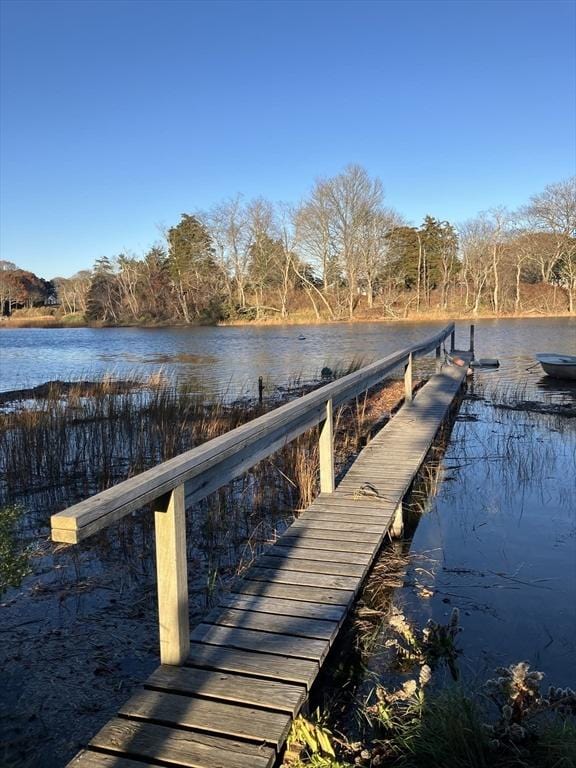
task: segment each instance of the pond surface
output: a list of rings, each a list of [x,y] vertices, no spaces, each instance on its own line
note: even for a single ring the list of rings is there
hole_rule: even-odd
[[[458,664],[464,684],[477,689],[492,675],[494,668],[524,661],[545,674],[544,685],[576,686],[576,384],[558,382],[557,387],[533,380],[531,370],[511,382],[509,377],[477,372],[460,409],[440,468],[438,489],[419,521],[410,546],[410,558],[403,585],[394,595],[393,602],[411,622],[422,628],[428,619],[446,624],[454,607],[459,607],[461,631],[457,643],[462,652]],[[381,662],[375,657],[370,666],[377,671]]]
[[[325,366],[346,365],[359,357],[366,363],[434,334],[447,324],[446,322],[346,323],[305,326],[246,326],[238,327],[66,329],[0,329],[0,392],[34,386],[50,380],[94,379],[108,373],[122,377],[134,375],[147,376],[160,372],[188,383],[200,391],[256,394],[258,376],[263,376],[271,389],[299,376],[311,379]],[[512,381],[525,376],[526,368],[534,364],[533,355],[538,352],[560,352],[576,355],[576,318],[549,318],[545,319],[485,320],[476,322],[476,348],[478,357],[498,357],[501,361],[500,375]],[[457,323],[456,343],[459,348],[468,348],[469,323]],[[535,382],[543,377],[539,366],[531,370],[529,380]]]

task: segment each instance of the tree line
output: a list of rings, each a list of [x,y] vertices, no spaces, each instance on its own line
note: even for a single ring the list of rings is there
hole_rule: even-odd
[[[179,222],[164,231],[163,239],[142,256],[126,254],[98,259],[93,268],[69,277],[44,282],[44,301],[58,300],[63,313],[82,313],[88,322],[113,323],[210,323],[241,318],[254,319],[275,316],[286,320],[292,314],[312,313],[316,319],[352,319],[356,317],[404,317],[414,314],[458,311],[476,315],[482,312],[563,311],[576,312],[576,178],[549,185],[516,212],[498,207],[457,225],[428,215],[418,227],[408,224],[399,212],[385,204],[382,182],[354,164],[336,176],[317,180],[307,198],[300,205],[275,204],[261,197],[246,202],[240,195],[214,205],[211,209],[182,214]],[[0,302],[14,302],[14,285],[20,285],[17,302],[34,304],[42,299],[28,272],[0,268]]]

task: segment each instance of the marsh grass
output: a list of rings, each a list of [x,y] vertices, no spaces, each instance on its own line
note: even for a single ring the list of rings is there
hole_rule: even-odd
[[[0,511],[0,598],[9,587],[18,587],[26,575],[30,572],[28,548],[20,545],[18,534],[18,521],[22,514],[22,510],[17,507],[2,507]]]
[[[304,382],[296,375],[288,388],[261,403],[249,398],[231,400],[226,393],[209,399],[185,386],[176,386],[162,376],[122,381],[109,377],[96,381],[54,382],[27,393],[20,406],[15,401],[0,414],[0,506],[19,504],[23,510],[17,527],[31,539],[46,536],[50,515],[165,460],[182,453],[330,380],[354,371],[362,362],[357,360],[343,367],[334,366],[313,382]],[[319,491],[318,428],[313,428],[220,490],[188,509],[187,520],[188,553],[194,575],[191,590],[201,604],[209,602],[227,580],[250,564],[266,544],[315,498]],[[131,575],[153,576],[153,519],[150,506],[141,514],[135,513],[76,548],[71,557],[83,562],[93,550],[103,562],[122,562]],[[335,416],[336,471],[341,471],[365,441],[374,423],[388,415],[401,394],[397,383],[393,380],[339,409]]]

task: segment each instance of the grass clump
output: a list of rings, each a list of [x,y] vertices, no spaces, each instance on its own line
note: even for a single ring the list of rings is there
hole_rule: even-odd
[[[22,511],[16,506],[0,508],[0,597],[10,587],[18,587],[26,575],[30,572],[28,550],[21,548],[18,532],[18,524]]]

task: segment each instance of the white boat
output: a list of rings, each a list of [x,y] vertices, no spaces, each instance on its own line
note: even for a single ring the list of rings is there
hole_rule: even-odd
[[[556,354],[538,354],[536,357],[546,374],[555,378],[576,380],[576,356]]]

